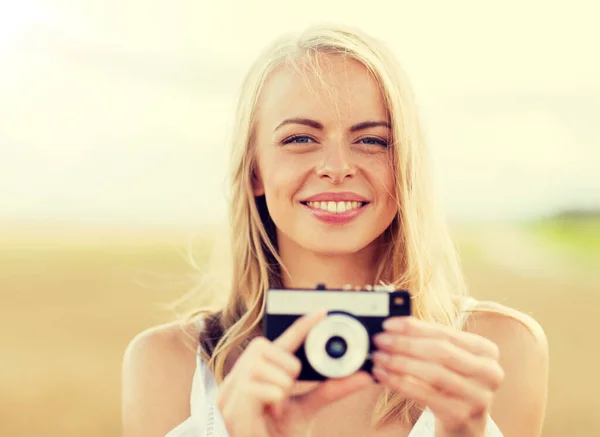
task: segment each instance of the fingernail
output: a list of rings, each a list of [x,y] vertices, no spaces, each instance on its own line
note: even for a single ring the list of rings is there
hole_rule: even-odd
[[[374,368],[373,366],[373,373],[378,377],[383,377],[383,378],[387,377],[388,373],[383,369],[379,367],[375,366]]]
[[[311,313],[308,314],[308,318],[311,319],[315,319],[320,317],[325,314],[326,314],[327,310],[323,308],[316,310]]]
[[[392,339],[389,335],[383,334],[379,334],[374,337],[374,340],[377,345],[384,346],[388,346],[392,344]]]
[[[386,319],[383,323],[383,328],[386,330],[393,330],[397,332],[403,330],[405,326],[405,322],[402,318],[396,317],[392,317],[394,318]]]
[[[390,360],[390,356],[387,354],[380,351],[376,351],[378,352],[374,352],[372,356],[374,361],[384,364],[388,363]]]

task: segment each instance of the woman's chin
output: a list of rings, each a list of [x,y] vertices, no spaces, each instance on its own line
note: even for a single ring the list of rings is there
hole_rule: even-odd
[[[284,252],[289,253],[292,249],[297,252],[295,257],[303,253],[330,257],[351,256],[364,251],[368,248],[373,246],[378,237],[369,233],[360,232],[362,229],[349,230],[345,232],[336,232],[328,230],[316,229],[295,229],[291,228],[288,232],[279,232],[277,237],[280,250]]]
[[[353,241],[353,238],[338,239],[324,238],[317,241],[312,241],[305,245],[304,248],[321,256],[337,256],[352,255],[364,249],[369,244],[362,241]]]

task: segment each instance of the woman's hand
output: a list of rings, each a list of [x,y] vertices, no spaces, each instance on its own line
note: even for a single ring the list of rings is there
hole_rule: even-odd
[[[310,420],[321,407],[355,392],[365,387],[373,381],[367,373],[358,373],[347,378],[327,381],[308,393],[300,396],[291,396],[292,389],[301,369],[301,364],[294,353],[300,346],[313,326],[326,315],[324,311],[299,318],[273,343],[262,337],[255,338],[241,355],[221,385],[217,398],[217,403],[229,433],[231,437],[288,437],[294,435],[306,435],[310,424]]]
[[[501,384],[504,374],[498,362],[499,354],[497,345],[481,336],[409,317],[393,317],[384,322],[384,332],[374,337],[378,350],[374,355],[374,374],[385,385],[422,405],[429,407],[436,417],[436,436],[480,437],[485,435],[486,422],[493,396]]]

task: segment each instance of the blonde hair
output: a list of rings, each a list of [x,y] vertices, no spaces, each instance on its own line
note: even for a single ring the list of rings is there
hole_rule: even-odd
[[[339,54],[358,61],[368,69],[379,85],[389,113],[393,139],[392,153],[396,179],[396,198],[398,202],[398,213],[383,236],[389,244],[384,245],[376,281],[411,291],[415,317],[449,326],[454,324],[460,312],[459,303],[466,290],[457,255],[443,215],[436,207],[428,156],[411,87],[402,69],[385,45],[356,29],[335,25],[313,25],[300,33],[287,35],[274,42],[253,64],[242,85],[232,135],[230,187],[230,228],[231,271],[227,273],[229,293],[218,312],[207,313],[205,331],[201,338],[201,352],[219,384],[223,379],[226,359],[259,329],[264,310],[266,289],[281,286],[281,261],[277,253],[275,229],[263,201],[253,196],[252,179],[255,162],[254,128],[256,121],[257,103],[266,80],[280,65],[299,70],[300,63],[310,66],[310,71],[319,77],[318,54]],[[380,398],[373,417],[374,423],[381,424],[396,420],[413,421],[420,409],[414,402],[388,390]],[[211,336],[211,326],[219,331],[219,335]]]

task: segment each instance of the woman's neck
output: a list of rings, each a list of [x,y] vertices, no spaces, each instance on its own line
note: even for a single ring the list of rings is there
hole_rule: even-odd
[[[363,287],[374,282],[377,263],[377,249],[376,242],[355,253],[349,254],[336,254],[316,253],[301,247],[291,240],[286,239],[279,244],[279,253],[282,260],[287,269],[282,271],[283,277],[283,287],[288,288],[313,288],[318,284],[324,284],[329,288],[342,288],[346,285],[359,286]]]

